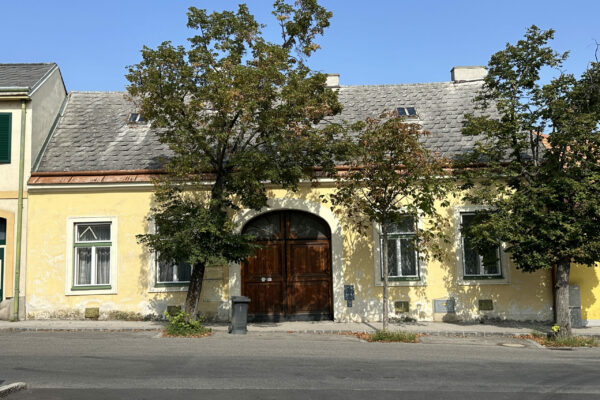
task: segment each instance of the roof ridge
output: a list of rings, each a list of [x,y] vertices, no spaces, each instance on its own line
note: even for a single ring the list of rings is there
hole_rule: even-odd
[[[69,93],[71,94],[75,93],[80,94],[125,94],[128,92],[126,91],[96,91],[74,90]]]
[[[459,82],[448,81],[432,82],[410,83],[383,84],[374,84],[352,85],[340,85],[341,88],[366,87],[395,87],[418,86],[424,86],[447,85],[462,85],[474,83],[479,83],[484,81],[482,80],[475,81]]]
[[[0,66],[8,66],[27,65],[57,65],[57,63],[55,62],[40,62],[36,63],[0,63]]]

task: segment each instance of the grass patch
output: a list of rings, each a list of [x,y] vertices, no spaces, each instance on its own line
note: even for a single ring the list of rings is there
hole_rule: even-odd
[[[369,342],[392,342],[415,343],[419,343],[419,334],[415,333],[408,332],[388,331],[378,330],[374,333],[370,333],[360,334],[360,338],[365,340]]]
[[[576,336],[566,337],[556,336],[549,339],[546,334],[538,331],[535,331],[530,334],[521,336],[522,338],[529,339],[533,340],[545,347],[596,347],[599,345],[597,340],[592,337],[586,337]]]
[[[168,321],[168,323],[163,334],[166,337],[204,337],[212,334],[212,330],[202,325],[202,319],[195,320],[191,320],[188,314],[183,311],[181,311],[174,315],[171,315],[166,312],[164,314]]]

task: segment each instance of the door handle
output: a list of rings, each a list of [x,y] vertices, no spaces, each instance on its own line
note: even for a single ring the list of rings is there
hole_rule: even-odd
[[[270,278],[269,276],[267,279],[268,282],[271,282],[272,280],[271,276]]]
[[[267,279],[265,277],[261,277],[261,282],[265,282]]]

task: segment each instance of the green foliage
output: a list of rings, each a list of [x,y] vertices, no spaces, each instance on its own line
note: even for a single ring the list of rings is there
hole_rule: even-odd
[[[559,70],[568,53],[558,54],[546,44],[554,37],[553,30],[543,31],[532,25],[523,39],[492,56],[481,94],[476,100],[485,112],[480,116],[467,115],[463,134],[480,138],[472,153],[462,161],[465,188],[470,190],[465,198],[472,203],[488,205],[489,209],[480,213],[472,225],[463,228],[472,238],[474,248],[483,249],[501,241],[508,244],[507,250],[520,269],[531,272],[541,269],[552,269],[555,277],[556,318],[564,336],[570,336],[570,325],[568,291],[570,266],[572,262],[593,266],[600,258],[600,132],[600,64],[593,61],[579,79]],[[557,72],[549,84],[541,85],[540,72],[549,69]]]
[[[418,334],[409,332],[396,332],[381,330],[377,330],[375,333],[370,335],[368,341],[375,342],[395,342],[414,343],[418,343]]]
[[[304,60],[320,47],[314,42],[329,24],[331,14],[314,0],[287,1],[276,0],[273,13],[281,29],[281,42],[269,42],[262,34],[263,25],[257,22],[244,3],[235,11],[212,12],[192,7],[188,11],[188,27],[196,31],[186,46],[175,46],[167,40],[154,49],[143,47],[141,63],[129,67],[128,91],[146,120],[150,121],[161,142],[169,148],[170,154],[163,167],[168,174],[155,181],[156,195],[149,220],[156,226],[155,232],[138,236],[139,241],[158,253],[163,260],[186,260],[194,265],[191,286],[185,308],[191,313],[199,297],[203,267],[208,263],[240,261],[253,252],[252,237],[235,232],[231,216],[241,208],[261,209],[267,205],[266,182],[296,191],[300,180],[314,178],[314,166],[328,173],[334,173],[335,160],[343,146],[334,140],[341,127],[331,124],[324,127],[317,125],[324,118],[341,111],[336,92],[325,88],[326,75],[311,71]]]
[[[182,336],[187,337],[204,336],[210,333],[212,329],[202,326],[203,319],[199,318],[195,320],[191,319],[189,315],[183,311],[181,311],[174,315],[171,315],[165,311],[164,315],[167,319],[168,323],[165,329],[166,334],[170,336]]]
[[[374,222],[379,224],[382,235],[382,253],[387,254],[388,225],[392,223],[399,223],[406,217],[412,217],[413,230],[416,234],[413,245],[422,254],[441,255],[439,239],[444,237],[443,230],[444,222],[437,210],[438,204],[445,207],[449,204],[446,196],[451,186],[451,180],[443,177],[448,163],[427,149],[420,140],[427,132],[421,130],[419,125],[407,123],[395,113],[384,113],[378,118],[370,118],[363,122],[358,122],[349,128],[357,134],[357,141],[348,146],[349,161],[346,172],[337,176],[337,191],[328,197],[338,213],[345,213],[351,223],[360,230],[365,230]],[[388,288],[388,256],[383,258],[383,329],[387,329],[389,309]],[[425,219],[429,226],[427,230],[419,230],[417,226],[419,219]]]
[[[469,229],[475,245],[481,249],[502,240],[508,244],[508,250],[520,269],[527,271],[551,268],[566,260],[591,265],[600,260],[600,184],[600,130],[600,66],[593,62],[580,79],[560,72],[549,84],[540,84],[540,72],[545,69],[560,67],[567,55],[554,52],[546,43],[553,38],[553,30],[543,31],[532,25],[523,39],[492,56],[482,93],[478,98],[479,104],[486,112],[485,116],[468,115],[463,133],[470,136],[481,135],[475,150],[464,162],[471,165],[484,160],[486,165],[464,171],[465,187],[471,189],[465,199],[473,203],[489,205],[491,209],[481,213]],[[541,132],[548,132],[547,140],[548,148],[542,143],[546,138]]]
[[[537,342],[546,347],[598,347],[598,342],[595,338],[591,337],[571,336],[560,336],[553,326],[552,329],[554,335],[550,337],[542,332],[534,331],[531,334],[532,338]]]
[[[395,113],[384,113],[378,118],[372,118],[354,125],[350,128],[357,133],[358,138],[349,151],[350,159],[347,172],[339,175],[337,182],[337,191],[329,197],[338,213],[344,213],[354,225],[363,231],[370,228],[373,221],[383,227],[389,223],[399,222],[403,216],[412,216],[415,223],[420,219],[425,219],[430,228],[426,230],[419,230],[414,227],[417,234],[415,245],[424,252],[437,256],[441,254],[441,249],[436,246],[436,239],[442,237],[444,221],[438,212],[438,207],[449,206],[448,195],[452,188],[452,181],[445,170],[449,162],[426,148],[421,141],[429,133],[421,130],[419,125],[407,123]]]

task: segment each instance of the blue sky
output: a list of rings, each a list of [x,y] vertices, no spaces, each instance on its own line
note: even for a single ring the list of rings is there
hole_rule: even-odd
[[[527,27],[534,23],[543,29],[554,28],[557,32],[553,47],[559,51],[570,50],[571,56],[564,69],[578,75],[594,57],[596,41],[600,42],[600,1],[508,0],[497,1],[475,0],[389,0],[321,0],[322,4],[334,13],[330,28],[319,42],[323,48],[311,59],[311,65],[316,71],[340,73],[341,85],[446,81],[450,79],[450,69],[456,65],[486,65],[491,54],[503,48],[506,42],[513,43],[522,37]],[[194,32],[186,28],[186,10],[190,6],[212,10],[234,9],[239,1],[127,0],[32,0],[3,2],[2,12],[6,17],[0,25],[0,34],[4,39],[0,45],[0,62],[58,62],[68,90],[124,90],[126,66],[140,62],[140,50],[143,45],[154,47],[166,39],[181,45]],[[248,0],[247,4],[259,21],[270,25],[264,32],[273,40],[278,39],[274,19],[270,13],[272,1],[268,0]]]

